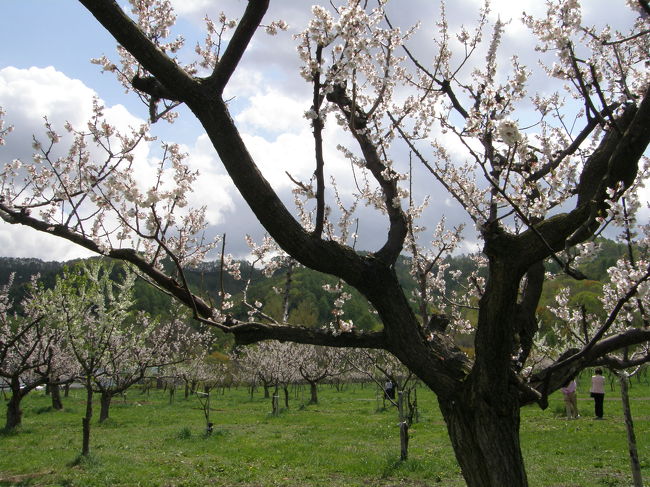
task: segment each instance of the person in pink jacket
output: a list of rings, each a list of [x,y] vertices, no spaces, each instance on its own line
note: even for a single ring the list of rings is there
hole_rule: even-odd
[[[568,380],[561,389],[564,397],[565,408],[566,408],[567,419],[575,419],[579,417],[577,405],[577,395],[576,393],[577,385],[575,380]]]
[[[605,391],[605,379],[601,368],[595,368],[595,374],[592,378],[590,393],[592,398],[594,398],[595,413],[596,419],[603,419],[603,406]]]

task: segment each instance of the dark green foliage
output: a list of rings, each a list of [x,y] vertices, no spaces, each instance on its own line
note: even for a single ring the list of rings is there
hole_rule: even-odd
[[[245,261],[240,261],[240,271],[242,279],[237,280],[227,273],[222,274],[219,261],[207,262],[198,267],[185,270],[185,277],[188,281],[192,290],[197,292],[203,296],[207,296],[216,302],[219,294],[222,290],[234,296],[242,292],[248,279],[253,282],[262,281],[263,277],[260,270],[251,267],[249,263]]]
[[[248,279],[252,280],[248,296],[249,302],[259,301],[265,303],[265,312],[277,319],[281,319],[283,302],[282,296],[273,289],[284,290],[287,268],[279,268],[270,279],[265,278],[260,271],[244,261],[240,262],[242,279],[236,280],[226,273],[222,277],[219,261],[214,261],[185,271],[185,277],[193,290],[217,304],[221,290],[233,295],[236,304]],[[583,262],[579,269],[592,279],[579,282],[565,276],[546,282],[538,310],[543,329],[551,324],[554,318],[545,308],[554,304],[554,296],[561,287],[571,287],[572,295],[571,306],[584,306],[588,313],[602,314],[599,298],[602,285],[608,278],[606,270],[628,251],[625,247],[612,241],[600,238],[598,242],[601,250],[590,259]],[[302,267],[293,268],[290,295],[289,323],[311,326],[323,326],[333,320],[332,312],[336,295],[323,289],[323,284],[336,285],[336,279]],[[16,272],[12,297],[19,300],[25,295],[27,285],[32,274],[39,274],[41,281],[46,288],[53,286],[56,276],[62,271],[64,264],[56,262],[45,262],[35,259],[0,258],[0,283],[6,283],[11,273]],[[171,298],[143,281],[136,281],[134,293],[137,308],[162,319],[170,318]],[[366,299],[346,285],[344,290],[353,296],[344,306],[344,319],[353,321],[359,330],[373,330],[381,327],[377,317],[368,311]],[[411,295],[416,286],[409,272],[411,258],[403,256],[398,259],[395,270],[407,295]],[[471,257],[461,255],[446,258],[445,263],[450,265],[449,271],[460,270],[465,276],[475,268]],[[243,306],[237,306],[232,310],[235,317],[241,319],[246,318],[248,310]],[[460,283],[452,279],[447,272],[447,290],[457,290]],[[557,272],[557,264],[551,261],[547,265],[550,271]],[[231,340],[223,339],[223,345],[227,347]],[[118,273],[121,264],[117,264],[114,272]],[[66,265],[75,265],[76,261],[71,261]]]
[[[53,287],[56,274],[62,270],[63,264],[58,262],[44,262],[39,259],[27,258],[0,257],[0,286],[7,283],[12,273],[14,274],[14,284],[8,293],[14,303],[20,303],[27,293],[27,287],[33,275],[39,275],[41,280],[46,287]]]
[[[137,280],[134,286],[134,293],[137,310],[138,309],[146,312],[153,316],[168,317],[171,306],[172,300],[169,296],[161,292],[156,288],[141,280]]]
[[[595,240],[599,249],[593,256],[582,261],[577,268],[591,280],[604,281],[608,280],[607,269],[613,266],[619,258],[627,253],[627,249],[625,245],[601,237]],[[560,269],[558,265],[554,260],[550,259],[546,264],[547,270],[554,274],[561,274]]]
[[[591,279],[604,282],[608,280],[607,269],[615,265],[617,260],[627,253],[627,248],[623,245],[610,240],[600,238],[597,241],[600,247],[599,252],[580,266],[580,270]]]
[[[327,284],[333,287],[338,282],[335,278],[304,268],[294,268],[292,274],[292,281],[290,290],[289,323],[311,326],[322,326],[334,320],[332,313],[337,294],[323,290],[323,286]],[[265,303],[265,312],[277,319],[281,318],[283,297],[273,289],[284,290],[287,270],[280,268],[271,278],[260,280],[252,285],[249,291],[249,301],[259,301]],[[344,286],[344,291],[351,294],[352,298],[343,306],[345,320],[353,320],[358,329],[376,329],[379,325],[378,320],[372,316],[368,310],[367,302],[358,292],[348,286]],[[246,310],[240,309],[242,313]]]

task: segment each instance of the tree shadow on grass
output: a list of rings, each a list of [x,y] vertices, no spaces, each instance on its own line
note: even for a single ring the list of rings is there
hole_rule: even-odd
[[[38,479],[46,475],[53,473],[53,470],[48,470],[48,471],[26,474],[18,475],[14,475],[4,476],[0,477],[0,487],[26,487],[34,485],[39,485]]]

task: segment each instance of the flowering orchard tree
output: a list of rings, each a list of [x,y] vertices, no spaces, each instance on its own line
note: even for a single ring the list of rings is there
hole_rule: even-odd
[[[55,285],[52,289],[39,288],[37,293],[28,303],[29,312],[42,316],[48,328],[59,332],[76,360],[79,371],[78,376],[86,388],[86,415],[84,419],[83,443],[82,454],[88,455],[93,393],[101,394],[100,422],[108,419],[111,400],[115,395],[123,392],[144,377],[148,369],[183,361],[184,341],[189,340],[192,335],[182,323],[169,323],[161,324],[142,313],[136,315],[133,311],[133,286],[137,276],[127,270],[120,281],[114,281],[111,275],[114,268],[113,264],[95,260],[77,268],[66,269],[64,275],[57,278]]]
[[[127,275],[123,283],[112,282],[110,275],[113,265],[103,266],[100,260],[96,260],[83,267],[76,269],[66,269],[62,276],[58,276],[54,287],[50,289],[41,288],[39,293],[30,303],[30,310],[47,317],[48,326],[53,329],[60,330],[79,367],[79,377],[86,390],[86,408],[83,420],[82,455],[88,455],[90,451],[90,423],[93,412],[92,403],[95,383],[111,380],[108,375],[111,362],[112,348],[115,343],[120,341],[121,333],[120,327],[128,317],[133,303],[131,289],[135,278],[134,274]]]
[[[394,25],[389,14],[391,4],[340,0],[313,8],[313,19],[297,38],[302,78],[309,84],[313,101],[305,109],[314,139],[313,179],[294,182],[298,211],[292,214],[261,172],[231,116],[224,92],[254,38],[286,28],[284,22],[264,20],[271,0],[248,0],[240,20],[206,20],[207,36],[195,49],[196,58],[188,63],[181,56],[183,37],[170,38],[176,16],[167,0],[132,1],[130,14],[112,0],[79,0],[119,44],[119,61],[101,57],[95,61],[146,102],[150,120],[174,120],[176,106],[183,103],[201,124],[236,187],[265,230],[286,253],[302,265],[338,277],[365,296],[383,324],[381,331],[360,334],[347,321],[344,328],[319,330],[260,320],[237,322],[225,310],[194,295],[183,278],[182,267],[202,258],[215,243],[202,240],[206,211],[187,207],[187,192],[204,181],[188,167],[185,156],[174,144],[165,144],[159,168],[145,188],[136,178],[134,148],[150,137],[146,126],[123,134],[106,122],[98,102],[93,118],[83,130],[66,124],[64,138],[48,123],[46,141],[36,142],[34,161],[7,161],[2,172],[0,214],[4,221],[65,238],[100,254],[133,262],[143,275],[187,305],[198,318],[234,336],[241,345],[267,339],[342,347],[379,348],[391,352],[436,393],[463,476],[471,487],[528,485],[519,439],[520,406],[533,402],[546,405],[546,396],[573,374],[616,349],[649,341],[650,329],[634,325],[569,354],[541,374],[541,382],[528,383],[521,377],[538,331],[536,313],[548,259],[553,259],[571,276],[583,278],[571,264],[573,248],[587,241],[611,221],[611,209],[644,173],[644,153],[650,140],[650,6],[646,0],[621,0],[618,9],[631,9],[629,25],[615,29],[583,23],[579,0],[550,0],[543,18],[523,17],[535,41],[528,48],[540,62],[526,67],[522,56],[500,64],[501,39],[508,26],[498,20],[490,27],[487,4],[473,27],[452,32],[443,7],[436,21],[432,62],[424,62],[410,47],[417,29]],[[467,324],[440,315],[434,300],[436,249],[424,245],[419,217],[428,203],[443,204],[425,194],[439,189],[466,211],[478,233],[486,266],[485,279],[472,282],[477,318],[473,326],[474,354],[470,358],[452,340]],[[337,181],[327,184],[327,126],[334,123],[348,132],[333,143],[349,163],[356,200],[345,205]],[[354,210],[366,205],[385,215],[386,231],[383,243],[369,252],[355,251]],[[394,263],[406,248],[414,253],[421,305],[417,313],[397,278]],[[165,272],[163,258],[176,264],[175,275]],[[55,157],[56,149],[71,139],[66,155]],[[537,85],[545,91],[529,93]]]
[[[627,198],[621,199],[621,204],[613,206],[614,214],[620,221],[623,231],[619,238],[629,251],[608,270],[610,279],[603,287],[600,299],[603,313],[590,313],[585,304],[574,298],[568,288],[561,289],[556,298],[556,306],[548,307],[556,318],[551,334],[564,339],[555,341],[585,354],[595,344],[612,339],[631,327],[641,325],[647,329],[650,319],[650,224],[636,228],[635,214],[638,209],[638,200]],[[606,353],[595,361],[596,365],[606,366],[618,376],[621,387],[621,396],[627,433],[632,475],[635,487],[643,485],[628,391],[629,377],[637,373],[648,360],[650,352],[650,341]],[[549,345],[545,339],[541,339],[534,353],[552,359],[561,364],[561,350]]]
[[[12,430],[22,423],[22,413],[20,406],[23,398],[37,387],[47,383],[53,373],[61,373],[65,363],[60,334],[44,325],[43,315],[30,312],[22,316],[17,313],[9,297],[9,290],[13,282],[13,275],[9,283],[0,287],[0,379],[9,385],[11,396],[7,404],[7,410],[5,430]]]
[[[123,393],[133,385],[141,381],[151,369],[177,363],[183,362],[189,358],[185,353],[189,350],[184,345],[185,340],[191,340],[193,333],[187,330],[184,323],[175,321],[160,323],[140,312],[133,324],[121,324],[119,332],[113,336],[108,348],[104,368],[104,373],[94,381],[94,391],[100,393],[101,408],[99,418],[100,423],[109,418],[109,410],[112,398],[117,395]]]
[[[184,386],[184,397],[186,398],[195,393],[200,382],[212,378],[207,355],[208,349],[206,346],[202,351],[195,347],[190,347],[187,352],[191,352],[187,360],[159,369],[158,378],[165,381],[166,388],[169,388],[170,402],[172,402],[175,394],[176,385],[181,381]]]
[[[292,343],[269,340],[252,347],[244,348],[232,357],[245,372],[248,377],[262,381],[265,389],[265,398],[269,386],[275,387],[275,395],[281,385],[284,392],[285,408],[289,408],[289,385],[296,382],[299,378],[297,350]]]
[[[270,398],[269,388],[274,385],[274,379],[264,363],[264,356],[258,350],[256,346],[242,348],[232,355],[231,360],[237,364],[238,375],[241,382],[250,383],[251,398],[256,385],[261,382],[264,390],[264,398]]]
[[[345,374],[348,369],[347,358],[349,351],[344,349],[311,345],[293,344],[293,354],[296,360],[296,366],[299,374],[310,386],[310,404],[318,404],[318,384],[328,379],[336,377]]]

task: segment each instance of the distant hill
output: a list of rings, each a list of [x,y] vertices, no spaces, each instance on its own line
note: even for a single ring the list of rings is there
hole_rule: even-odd
[[[249,304],[258,301],[265,303],[265,312],[279,320],[282,314],[282,293],[285,287],[287,268],[279,268],[271,278],[264,278],[259,269],[251,269],[250,264],[244,261],[240,262],[242,279],[237,281],[227,274],[221,275],[219,261],[205,263],[198,267],[185,270],[185,275],[193,291],[215,302],[221,289],[233,296],[235,303],[239,301],[245,285],[245,280],[250,277],[251,283],[248,293]],[[313,326],[321,326],[333,320],[332,312],[337,296],[323,289],[324,284],[336,285],[336,278],[298,266],[292,270],[290,293],[289,322]],[[624,252],[625,248],[611,241],[602,239],[600,251],[582,263],[580,269],[592,279],[585,281],[574,281],[566,276],[547,282],[540,306],[540,317],[544,323],[553,318],[542,310],[548,304],[553,302],[555,292],[559,287],[570,286],[579,294],[576,299],[594,309],[600,305],[597,299],[603,282],[608,279],[606,271]],[[11,296],[17,300],[25,295],[25,286],[33,275],[39,274],[42,282],[47,286],[53,285],[55,278],[62,270],[64,265],[74,265],[80,261],[58,262],[46,262],[32,258],[0,257],[0,284],[6,284],[11,273],[15,273],[15,283]],[[148,312],[155,316],[165,316],[169,313],[171,300],[168,296],[145,282],[138,281],[135,290],[137,308]],[[380,325],[375,315],[368,311],[365,299],[356,291],[346,286],[345,290],[353,297],[345,303],[343,319],[352,320],[359,329],[377,329]],[[416,288],[409,274],[410,258],[402,256],[394,268],[408,296]],[[464,274],[472,269],[471,259],[466,256],[448,257],[445,262],[450,264],[450,270],[460,270]],[[240,305],[232,311],[236,318],[245,319],[249,310]],[[460,284],[447,276],[447,289],[453,289]],[[550,268],[556,265],[550,262]]]
[[[12,273],[14,277],[14,284],[10,292],[12,299],[19,301],[26,295],[26,288],[32,277],[38,275],[41,282],[47,287],[53,286],[57,275],[63,272],[64,266],[74,266],[83,260],[75,260],[64,262],[47,262],[34,258],[24,258],[0,257],[0,285],[6,285]],[[185,274],[192,289],[199,294],[214,299],[222,288],[226,292],[236,296],[242,292],[244,285],[243,280],[236,280],[226,273],[222,278],[218,262],[208,262],[197,268],[185,269]],[[135,286],[136,307],[153,315],[165,315],[169,310],[171,300],[167,295],[144,281],[138,280]],[[241,262],[242,275],[248,276],[252,273],[253,280],[261,280],[261,273],[257,271],[251,271],[250,266],[247,262]]]
[[[48,276],[56,273],[62,268],[63,264],[59,262],[53,261],[46,262],[35,258],[24,258],[0,257],[0,284],[7,284],[9,277],[13,272],[15,274],[14,278],[16,283],[23,283],[29,281],[32,276],[38,274],[42,276]]]

